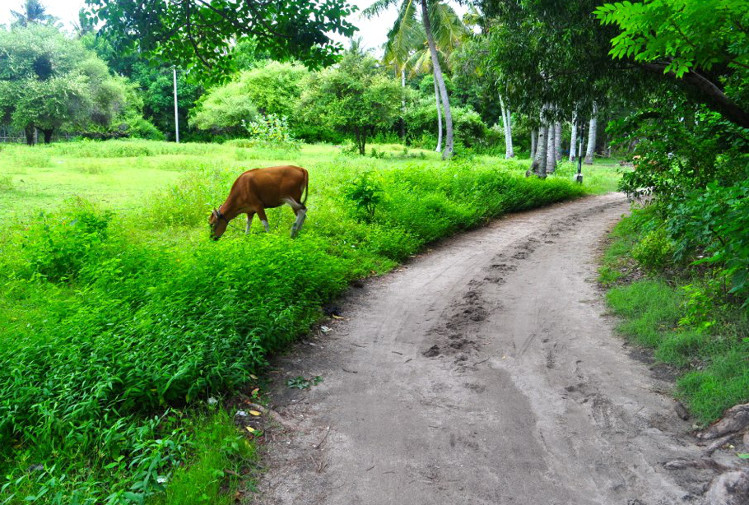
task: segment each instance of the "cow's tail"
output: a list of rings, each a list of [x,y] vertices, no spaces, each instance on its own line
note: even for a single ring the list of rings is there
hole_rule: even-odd
[[[307,169],[303,169],[304,173],[304,181],[303,196],[301,202],[302,205],[306,206],[306,202],[308,194],[309,177]]]

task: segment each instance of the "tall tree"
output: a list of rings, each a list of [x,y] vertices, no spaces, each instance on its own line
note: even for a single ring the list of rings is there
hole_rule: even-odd
[[[593,164],[597,139],[597,129],[598,123],[597,112],[597,107],[595,103],[593,105],[593,111],[590,118],[587,143],[587,148],[584,162],[587,164]]]
[[[439,93],[438,100],[441,104],[445,120],[446,140],[443,152],[443,159],[451,158],[454,150],[454,140],[452,115],[449,98],[443,75],[442,66],[440,59],[440,48],[453,47],[466,36],[466,29],[453,9],[445,2],[439,0],[378,0],[364,11],[364,14],[371,17],[377,15],[389,7],[401,1],[399,12],[401,16],[407,15],[415,19],[415,10],[410,7],[414,2],[419,1],[421,20],[437,89]],[[395,24],[402,23],[412,27],[414,23],[398,20]]]
[[[512,140],[512,135],[511,112],[509,108],[505,106],[505,103],[500,92],[499,97],[502,119],[505,141],[505,145],[506,149],[505,158],[509,159],[514,157],[514,152]]]
[[[40,24],[53,25],[59,20],[48,13],[45,7],[40,0],[25,0],[20,11],[11,10],[11,14],[14,19],[10,25],[14,27],[26,27],[32,24]]]
[[[577,124],[578,122],[577,113],[575,110],[573,113],[571,127],[570,149],[569,152],[569,161],[572,162],[575,160],[576,156],[577,128],[578,128]]]
[[[70,126],[82,130],[90,126],[107,127],[125,108],[128,92],[124,78],[111,76],[105,64],[78,41],[65,38],[56,28],[32,23],[26,28],[18,27],[10,31],[0,31],[0,57],[4,64],[0,66],[0,80],[4,97],[0,101],[0,118],[10,121],[14,126],[25,131],[28,143],[33,143],[35,128],[43,132],[45,142],[49,142],[54,131],[64,126]]]
[[[387,75],[373,57],[353,48],[346,53],[338,66],[329,68],[312,75],[302,96],[299,108],[299,115],[307,121],[321,123],[353,137],[356,147],[361,155],[365,154],[366,141],[378,129],[389,129],[398,117],[400,99],[402,91],[399,83]]]

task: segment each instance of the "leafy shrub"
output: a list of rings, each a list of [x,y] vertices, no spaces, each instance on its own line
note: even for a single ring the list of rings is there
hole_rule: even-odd
[[[642,239],[632,250],[632,256],[646,269],[653,271],[662,271],[673,259],[674,248],[666,232],[665,228],[659,227],[645,235]]]
[[[126,123],[127,129],[126,131],[128,136],[135,138],[154,140],[165,140],[165,135],[151,122],[139,116],[133,116],[128,118]]]
[[[434,101],[422,100],[414,106],[408,108],[404,118],[407,136],[410,142],[417,146],[432,149],[436,147],[437,120],[436,107]],[[457,106],[451,108],[456,141],[467,147],[473,147],[480,144],[485,137],[487,129],[478,113],[471,108]]]
[[[372,172],[367,172],[358,175],[350,184],[349,187],[345,190],[344,195],[356,205],[356,213],[357,217],[369,223],[373,220],[377,206],[382,200],[383,187],[381,182],[376,178]]]
[[[106,240],[111,213],[100,213],[89,205],[84,205],[79,201],[73,201],[61,215],[54,216],[43,214],[29,226],[25,246],[25,256],[27,257],[31,276],[40,276],[54,282],[72,280],[77,276],[86,263],[93,260],[100,251],[101,244]]]
[[[749,301],[749,182],[744,181],[733,186],[723,187],[716,183],[709,184],[704,191],[692,192],[683,200],[670,206],[672,218],[668,223],[668,230],[676,245],[675,254],[677,258],[686,258],[701,255],[705,258],[696,258],[698,263],[706,263],[724,270],[732,282],[730,292],[745,304]]]
[[[286,117],[280,117],[274,114],[262,115],[255,121],[242,122],[243,126],[251,137],[251,141],[249,147],[270,147],[279,149],[298,150],[301,148],[300,143],[294,139],[290,131]]]

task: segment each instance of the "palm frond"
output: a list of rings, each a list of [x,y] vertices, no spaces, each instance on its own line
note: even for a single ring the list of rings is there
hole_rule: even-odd
[[[405,64],[412,52],[422,45],[425,38],[422,26],[417,17],[414,0],[405,0],[401,6],[399,14],[395,24],[388,34],[384,58],[386,62],[393,63],[400,68]]]
[[[377,0],[371,5],[365,9],[361,13],[362,15],[368,18],[376,17],[386,10],[391,6],[396,4],[400,0]]]
[[[436,45],[445,53],[450,53],[456,48],[471,34],[453,8],[444,2],[439,1],[437,2],[432,2],[429,8],[429,16]]]

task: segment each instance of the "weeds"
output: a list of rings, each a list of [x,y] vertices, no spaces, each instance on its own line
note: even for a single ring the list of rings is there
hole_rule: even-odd
[[[714,421],[729,407],[749,400],[749,342],[746,337],[749,332],[749,313],[725,297],[726,276],[732,273],[720,269],[695,271],[686,270],[674,257],[674,246],[667,236],[653,208],[646,208],[621,221],[613,231],[615,239],[604,256],[599,279],[613,287],[607,294],[607,301],[617,315],[623,318],[617,329],[637,343],[654,349],[656,359],[675,367],[681,374],[677,381],[677,394],[688,406],[697,419],[704,424]],[[636,281],[622,284],[625,279]]]
[[[229,464],[196,447],[219,447],[228,460],[241,460],[248,451],[225,417],[219,426],[194,420],[206,398],[236,390],[262,369],[269,354],[284,348],[320,317],[319,307],[341,293],[352,279],[388,270],[429,242],[509,211],[526,209],[582,195],[584,190],[566,180],[531,181],[483,161],[442,163],[396,159],[374,160],[331,156],[332,148],[311,147],[306,163],[311,175],[308,222],[300,237],[292,242],[286,235],[294,215],[286,209],[269,209],[269,220],[278,231],[267,234],[257,229],[245,238],[242,224],[234,221],[220,243],[208,241],[206,220],[211,207],[224,199],[235,177],[247,168],[233,164],[235,147],[137,141],[104,143],[87,142],[53,145],[47,150],[56,162],[65,156],[113,158],[101,164],[115,164],[118,156],[142,156],[137,163],[149,163],[159,155],[169,171],[186,162],[173,157],[213,152],[223,157],[185,171],[177,183],[133,203],[131,211],[115,213],[106,206],[75,200],[57,210],[28,212],[0,234],[0,471],[4,502],[142,504],[147,498],[187,504],[191,482],[213,501],[226,479],[219,472]],[[370,170],[378,185],[371,194],[350,195],[352,175]],[[361,199],[368,219],[356,219]],[[314,385],[317,377],[296,383]]]

